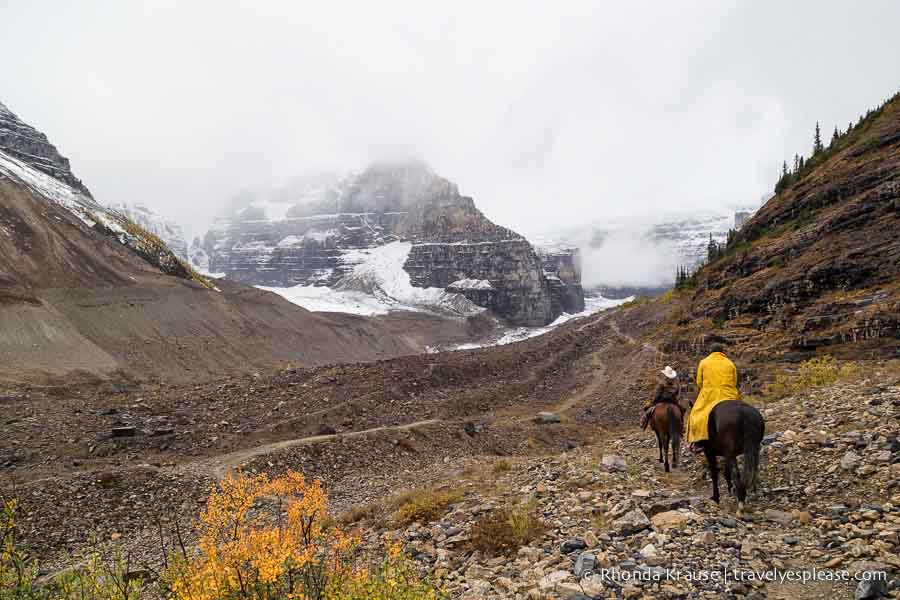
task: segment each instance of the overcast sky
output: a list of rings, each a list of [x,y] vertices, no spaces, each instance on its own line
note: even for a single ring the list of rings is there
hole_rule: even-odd
[[[0,0],[0,100],[21,117],[48,134],[100,202],[141,202],[178,219],[193,233],[199,233],[230,194],[245,186],[276,185],[296,175],[322,169],[357,169],[380,157],[417,156],[457,184],[494,220],[535,236],[548,228],[666,211],[753,204],[772,187],[784,158],[809,150],[814,123],[818,119],[827,135],[900,89],[900,2],[893,0],[842,1],[576,2],[269,2],[265,1],[57,2]]]

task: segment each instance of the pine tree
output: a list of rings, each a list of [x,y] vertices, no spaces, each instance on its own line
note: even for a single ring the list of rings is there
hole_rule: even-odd
[[[775,185],[774,191],[776,194],[780,192],[791,183],[792,178],[792,174],[789,169],[787,161],[783,161],[782,169],[781,174],[777,181]]]
[[[795,174],[799,172],[800,168],[800,156],[796,153],[794,159],[794,164],[792,172]]]
[[[837,127],[835,125],[835,127],[832,138],[830,144],[830,148],[835,148],[836,144],[840,137],[840,133]]]
[[[823,150],[823,146],[821,138],[821,134],[819,122],[816,122],[814,138],[813,155],[817,154]]]
[[[719,245],[713,238],[712,232],[709,235],[709,240],[707,248],[707,262],[710,263],[718,259],[721,255],[721,249]]]

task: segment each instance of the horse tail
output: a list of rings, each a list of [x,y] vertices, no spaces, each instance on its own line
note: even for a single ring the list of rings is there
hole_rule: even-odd
[[[671,404],[667,405],[667,421],[669,437],[673,444],[673,449],[679,446],[681,437],[682,425],[679,421],[682,420],[676,417],[676,413]]]
[[[746,436],[744,442],[744,458],[743,481],[745,490],[750,491],[755,491],[758,483],[759,461],[760,451],[762,436],[762,431],[750,431]]]

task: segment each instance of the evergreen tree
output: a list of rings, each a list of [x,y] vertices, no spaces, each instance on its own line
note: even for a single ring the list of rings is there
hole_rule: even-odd
[[[787,161],[783,161],[782,170],[781,174],[775,185],[774,191],[776,194],[781,192],[783,189],[789,185],[792,179],[792,175],[788,167]]]
[[[819,122],[816,122],[814,137],[813,155],[817,154],[823,150],[823,147]]]
[[[707,248],[707,262],[710,263],[714,261],[719,258],[722,254],[722,249],[718,243],[713,239],[712,232],[709,235],[709,240]]]
[[[830,148],[835,148],[836,144],[840,137],[840,133],[837,127],[835,127],[832,138],[830,144]]]
[[[799,171],[800,167],[800,156],[796,153],[794,159],[794,164],[792,172],[796,175]]]

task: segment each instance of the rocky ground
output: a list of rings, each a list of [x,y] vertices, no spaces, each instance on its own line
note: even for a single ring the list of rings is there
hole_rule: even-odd
[[[177,519],[187,529],[214,482],[233,469],[278,473],[292,468],[323,480],[336,513],[354,511],[368,545],[398,535],[424,570],[438,576],[454,598],[563,598],[583,596],[674,597],[848,597],[857,582],[804,584],[690,580],[705,573],[766,568],[847,569],[863,566],[897,570],[900,479],[898,444],[900,388],[896,367],[879,372],[867,367],[866,379],[763,405],[768,422],[761,490],[745,519],[737,520],[729,498],[720,510],[705,499],[711,493],[698,460],[685,456],[685,467],[667,476],[656,461],[655,439],[633,427],[635,416],[658,367],[678,357],[665,357],[641,335],[643,327],[653,327],[645,309],[613,311],[569,323],[552,333],[511,346],[406,357],[370,363],[283,370],[186,385],[111,385],[41,389],[11,388],[2,399],[4,434],[0,439],[0,492],[20,498],[22,543],[42,559],[47,574],[69,563],[70,555],[111,541],[131,554],[134,565],[161,559],[157,526],[169,529]],[[492,556],[471,548],[471,525],[500,509],[530,501],[547,531],[509,556]],[[393,515],[399,497],[414,497],[423,489],[452,491],[453,502],[425,521],[399,527]],[[681,577],[663,581],[600,581],[583,573],[612,567],[639,570],[646,578],[675,569]]]
[[[139,557],[159,558],[156,524],[180,515],[186,522],[195,517],[210,488],[227,471],[238,468],[279,472],[292,468],[323,480],[337,509],[373,500],[450,472],[469,457],[555,453],[590,442],[599,424],[620,420],[626,399],[637,403],[645,394],[628,391],[641,380],[618,368],[650,351],[629,343],[632,353],[624,352],[621,337],[602,317],[572,323],[553,333],[515,345],[472,351],[409,356],[390,360],[307,369],[291,368],[193,384],[103,384],[52,388],[10,387],[2,398],[4,436],[0,436],[0,493],[20,498],[22,542],[53,568],[69,555],[91,547],[94,540],[117,539]],[[531,419],[540,410],[557,410],[561,422],[537,425]]]
[[[687,455],[682,468],[668,475],[661,469],[653,436],[634,430],[610,434],[596,444],[557,456],[519,459],[493,467],[484,462],[444,484],[445,489],[460,489],[464,496],[434,522],[413,524],[401,530],[367,527],[367,541],[376,545],[381,537],[400,537],[426,572],[434,573],[456,599],[655,598],[875,598],[878,591],[900,598],[898,543],[900,523],[900,381],[896,377],[889,383],[840,384],[768,404],[763,409],[768,423],[759,490],[750,503],[751,512],[738,520],[730,496],[718,507],[707,499],[711,491],[701,459]],[[474,524],[495,510],[530,502],[549,528],[543,536],[504,557],[473,551],[469,540]],[[770,572],[811,574],[818,569],[818,581],[766,581],[753,576]],[[886,583],[823,580],[871,570],[888,573]],[[603,570],[629,574],[616,578]]]

